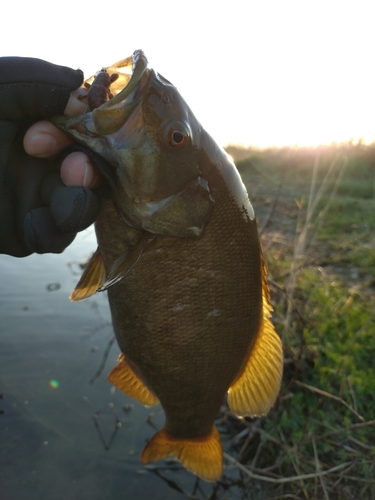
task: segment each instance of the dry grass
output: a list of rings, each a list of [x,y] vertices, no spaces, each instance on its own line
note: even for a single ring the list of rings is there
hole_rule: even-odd
[[[340,194],[343,189],[352,189],[358,166],[358,147],[347,145],[329,152],[322,150],[315,151],[313,162],[309,150],[310,171],[305,157],[300,170],[290,161],[296,171],[291,174],[286,165],[294,151],[284,152],[285,165],[277,156],[280,169],[274,168],[268,154],[261,165],[256,158],[242,160],[242,174],[260,218],[262,241],[269,267],[270,281],[275,309],[274,321],[285,347],[285,370],[283,387],[277,404],[265,420],[238,419],[224,407],[217,424],[228,437],[226,459],[229,468],[238,468],[251,481],[256,480],[271,484],[274,498],[342,500],[375,499],[375,335],[375,308],[369,298],[373,298],[371,266],[366,267],[364,256],[366,248],[375,249],[374,234],[366,229],[375,227],[371,196],[364,211],[352,195]],[[362,153],[363,168],[370,173],[375,146]],[[371,175],[366,186],[355,186],[360,205],[365,202],[360,193],[373,189]],[[353,227],[357,238],[349,231],[345,233],[345,221]],[[359,278],[349,280],[353,268],[357,269]],[[267,209],[258,211],[262,204]]]

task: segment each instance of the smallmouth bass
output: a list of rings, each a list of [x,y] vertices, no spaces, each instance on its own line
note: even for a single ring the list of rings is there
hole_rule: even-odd
[[[222,446],[214,420],[226,395],[230,409],[238,415],[260,416],[266,414],[274,403],[280,388],[283,360],[281,342],[270,321],[271,307],[264,263],[254,213],[246,189],[234,164],[203,128],[177,90],[170,82],[150,68],[141,50],[114,66],[116,71],[122,66],[131,67],[132,71],[122,82],[126,86],[112,99],[80,117],[53,119],[56,125],[107,160],[113,170],[114,200],[104,200],[101,213],[95,225],[99,247],[70,298],[74,301],[85,299],[98,290],[107,289],[115,334],[122,354],[108,378],[117,388],[146,405],[161,404],[165,412],[165,425],[147,444],[140,458],[144,464],[170,456],[178,458],[186,468],[208,481],[218,480],[222,473]]]

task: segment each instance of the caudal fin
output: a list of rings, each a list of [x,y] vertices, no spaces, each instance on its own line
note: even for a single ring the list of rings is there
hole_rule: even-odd
[[[187,469],[207,481],[215,481],[219,480],[222,474],[222,467],[223,455],[222,446],[219,433],[214,425],[210,434],[204,438],[194,439],[176,439],[169,436],[164,428],[154,435],[146,446],[142,453],[141,458],[143,464],[147,464],[170,456],[176,457],[183,465]]]

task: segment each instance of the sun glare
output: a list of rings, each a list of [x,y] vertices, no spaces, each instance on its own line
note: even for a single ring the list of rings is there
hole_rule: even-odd
[[[36,0],[30,4],[25,4],[21,19],[14,4],[7,2],[3,17],[9,20],[0,34],[1,55],[33,56],[75,68],[82,67],[87,78],[102,67],[128,56],[136,49],[144,50],[153,68],[175,84],[207,131],[221,144],[240,143],[258,146],[287,145],[308,145],[361,138],[366,141],[373,141],[375,133],[375,99],[372,92],[375,87],[375,72],[372,65],[375,37],[371,2],[353,1],[348,2],[330,1],[302,2],[298,0],[251,2],[244,8],[243,1],[235,0],[222,6],[191,0],[178,22],[166,21],[174,13],[167,1],[145,3],[141,28],[137,22],[126,22],[126,28],[111,28],[111,18],[103,30],[98,28],[97,12],[74,3],[75,25],[69,7],[58,19],[34,16],[38,5],[49,5],[41,0]],[[130,19],[125,3],[114,0],[110,6],[117,19]],[[22,37],[14,37],[14,32],[22,33]],[[70,36],[69,25],[76,36]]]

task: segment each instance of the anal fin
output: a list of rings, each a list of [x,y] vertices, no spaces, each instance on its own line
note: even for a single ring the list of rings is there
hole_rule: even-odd
[[[222,446],[219,434],[215,426],[213,426],[210,434],[206,437],[194,439],[178,439],[170,437],[164,428],[155,434],[148,443],[142,453],[141,458],[142,463],[146,464],[171,456],[176,457],[182,464],[187,469],[207,481],[215,481],[219,480],[222,474],[222,467],[223,455]]]
[[[262,287],[263,315],[259,331],[247,363],[244,370],[230,388],[228,392],[228,404],[232,412],[239,416],[249,416],[253,417],[257,416],[266,415],[273,405],[278,395],[281,383],[283,368],[283,352],[280,338],[270,320],[272,309],[269,298],[269,292],[266,277],[266,272],[264,263],[262,261]]]
[[[105,281],[106,277],[106,273],[102,256],[99,247],[92,256],[79,281],[74,290],[70,296],[70,300],[73,302],[84,300],[95,294]]]
[[[137,376],[127,362],[125,356],[121,353],[118,359],[118,364],[110,373],[107,378],[117,388],[142,404],[148,406],[153,406],[158,404],[159,400],[146,386],[142,380]]]

